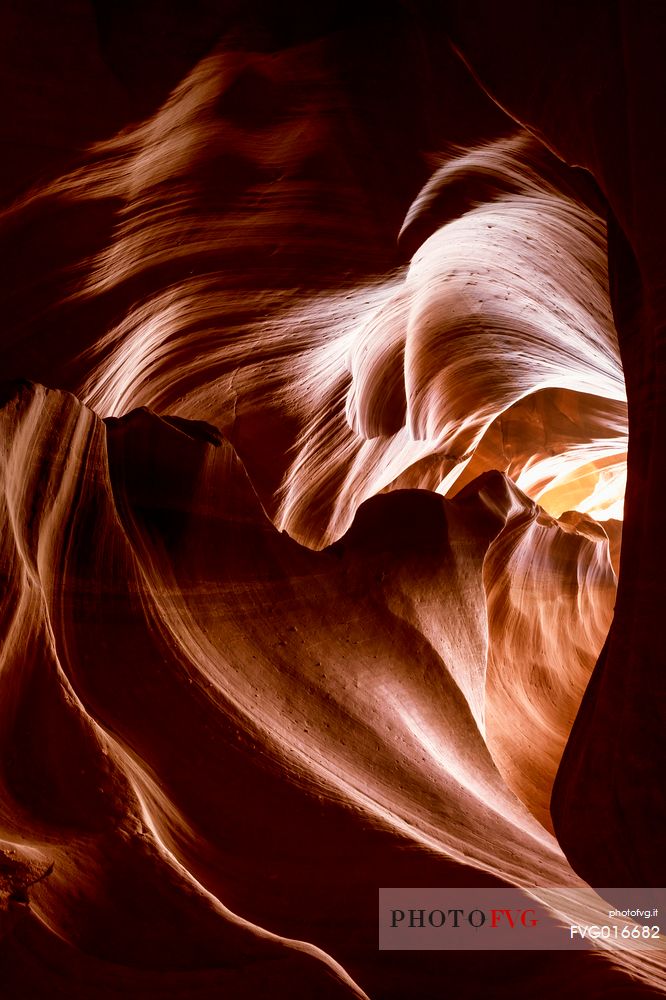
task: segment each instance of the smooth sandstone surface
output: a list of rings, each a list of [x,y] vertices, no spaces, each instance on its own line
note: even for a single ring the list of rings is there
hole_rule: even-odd
[[[67,44],[60,24],[18,8],[6,16],[4,88],[13,153],[1,167],[0,493],[3,602],[0,614],[0,993],[9,997],[332,997],[421,1000],[432,997],[648,997],[666,991],[665,953],[605,945],[589,953],[412,953],[377,951],[377,891],[380,886],[650,886],[663,881],[663,687],[661,663],[661,328],[663,321],[661,146],[653,134],[661,83],[658,12],[612,3],[578,11],[491,4],[392,5],[377,18],[345,3],[336,8],[196,3],[186,17],[175,4],[116,5],[67,0]],[[602,899],[559,918],[599,923],[608,906]]]

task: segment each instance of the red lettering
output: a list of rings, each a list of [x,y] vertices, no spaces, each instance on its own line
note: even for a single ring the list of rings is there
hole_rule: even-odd
[[[514,928],[515,924],[513,918],[511,909],[506,909],[498,910],[494,909],[491,912],[492,917],[491,924],[491,928],[497,928],[501,919],[502,914],[506,915],[508,921],[511,928]]]

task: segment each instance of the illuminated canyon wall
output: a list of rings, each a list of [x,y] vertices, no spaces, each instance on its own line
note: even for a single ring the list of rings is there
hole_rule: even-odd
[[[3,316],[0,460],[3,598],[0,668],[0,982],[9,997],[363,997],[412,1000],[439,997],[649,997],[666,991],[666,958],[661,944],[640,952],[605,942],[592,952],[379,952],[376,897],[380,886],[539,887],[663,885],[663,685],[661,664],[662,150],[652,132],[663,87],[658,15],[619,4],[536,14],[484,3],[387,5],[384,13],[206,3],[118,5],[67,1],[65,18],[18,9],[6,13],[4,91],[11,148],[2,169]],[[563,921],[598,919],[600,901],[556,914]]]

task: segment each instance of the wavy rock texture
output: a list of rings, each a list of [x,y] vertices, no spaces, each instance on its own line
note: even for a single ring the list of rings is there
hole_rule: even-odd
[[[640,694],[598,659],[611,625],[618,582],[630,415],[641,406],[616,325],[618,240],[613,221],[608,244],[604,193],[527,131],[457,85],[477,122],[464,143],[416,169],[370,99],[359,99],[369,24],[337,35],[304,19],[288,45],[249,53],[223,42],[186,72],[168,97],[143,110],[140,121],[93,145],[78,164],[24,193],[1,214],[0,237],[15,249],[4,277],[6,373],[0,412],[3,601],[0,664],[0,975],[8,997],[436,997],[445,987],[461,997],[640,997],[666,991],[664,948],[637,953],[603,941],[595,953],[378,953],[376,891],[381,885],[520,886],[539,897],[539,887],[656,883],[651,838],[619,868],[595,862],[589,850],[593,815],[603,817],[609,857],[620,857],[629,820],[607,809],[608,797],[626,787],[620,762],[590,789],[590,769],[608,742],[601,717],[625,694],[633,712]],[[601,901],[557,914],[564,920],[597,922],[606,905]],[[608,657],[631,618],[627,596],[610,632]],[[396,52],[415,41],[395,14]],[[636,567],[624,533],[621,582]],[[426,144],[418,123],[405,132],[420,156]],[[366,139],[356,131],[354,99],[365,109]],[[448,26],[464,49],[465,17]],[[637,475],[633,436],[627,490]],[[130,93],[139,69],[126,63]]]
[[[654,57],[664,42],[665,20],[646,8],[638,16],[627,3],[593,4],[581,18],[553,18],[549,11],[524,17],[517,4],[501,14],[503,47],[493,44],[498,16],[484,5],[452,5],[448,28],[483,81],[505,107],[567,161],[588,168],[608,201],[611,292],[627,389],[633,445],[629,457],[622,573],[613,628],[579,716],[559,777],[553,807],[556,827],[579,873],[598,885],[610,874],[624,884],[663,884],[666,873],[660,841],[642,832],[663,830],[666,814],[663,791],[665,714],[661,641],[661,568],[664,545],[662,522],[663,470],[659,456],[664,408],[664,384],[660,353],[664,327],[663,163],[665,151],[661,135],[655,136],[649,123],[666,85],[662,61]],[[537,66],[554,45],[568,69],[561,90]],[[599,826],[616,831],[611,848],[601,857],[596,843]],[[587,101],[577,100],[590,77],[600,82]],[[517,82],[529,76],[541,82],[537,88],[522,88]],[[484,16],[485,30],[476,32],[475,9]],[[567,117],[554,113],[555,105],[568,108]],[[641,753],[627,749],[641,744]]]

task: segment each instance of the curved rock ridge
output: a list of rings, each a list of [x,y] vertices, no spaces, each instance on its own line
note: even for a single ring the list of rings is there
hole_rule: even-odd
[[[306,549],[272,524],[232,446],[209,425],[159,417],[144,408],[104,421],[70,395],[27,383],[8,388],[2,412],[3,565],[10,567],[2,646],[2,830],[4,863],[30,903],[6,930],[14,942],[8,974],[61,991],[74,955],[89,987],[155,996],[206,995],[206,989],[229,989],[237,996],[261,996],[266,982],[292,996],[405,995],[414,973],[408,962],[397,971],[366,942],[379,884],[437,876],[443,885],[581,886],[546,825],[545,802],[574,711],[608,624],[615,582],[605,530],[585,515],[554,521],[499,472],[485,473],[451,501],[427,490],[400,490],[367,500],[342,538],[322,551]],[[593,979],[590,956],[561,955],[527,975],[526,988],[551,967],[552,983]],[[610,959],[647,985],[664,985],[663,955],[616,951]],[[536,580],[548,603],[551,630],[529,605]],[[549,640],[552,649],[538,661],[544,677],[535,673],[535,650]],[[514,972],[521,953],[499,957]]]
[[[73,390],[102,416],[120,416],[139,406],[220,426],[235,445],[270,515],[279,526],[310,547],[323,547],[345,533],[360,503],[384,489],[421,487],[452,495],[459,482],[497,467],[557,516],[572,506],[598,517],[622,517],[627,436],[625,390],[609,299],[604,211],[598,193],[524,130],[464,151],[452,151],[414,200],[403,225],[402,244],[412,261],[399,267],[376,242],[358,240],[365,224],[363,200],[331,130],[332,87],[308,49],[274,56],[219,51],[201,61],[153,117],[92,148],[83,166],[30,194],[4,214],[4,228],[25,226],[51,212],[104,221],[82,240],[90,255],[74,259],[56,307],[78,331],[67,338],[80,349],[61,367]],[[239,117],[238,92],[249,89],[266,113]]]
[[[269,974],[279,988],[303,996],[366,996],[336,963],[314,946],[269,933],[229,911],[181,862],[157,827],[170,816],[186,832],[189,828],[160,788],[161,780],[143,755],[150,727],[142,728],[141,715],[150,699],[163,728],[157,751],[173,757],[179,723],[166,709],[170,684],[172,697],[191,683],[177,657],[163,657],[158,628],[152,648],[150,600],[141,566],[115,505],[103,422],[71,396],[24,383],[7,400],[2,411],[3,563],[10,570],[8,598],[3,616],[2,695],[2,817],[3,859],[33,905],[16,930],[24,947],[36,949],[35,959],[46,963],[32,988],[59,987],[58,972],[49,972],[49,953],[56,952],[56,965],[70,965],[63,947],[81,956],[90,989],[160,990],[159,995],[209,995],[208,990],[230,989],[238,996],[254,997]],[[123,735],[122,703],[139,728],[137,745]],[[163,427],[176,445],[195,447],[191,438],[152,417],[147,420]],[[154,795],[167,811],[156,824]],[[194,700],[208,702],[203,681]],[[21,877],[21,869],[38,870],[38,876]]]
[[[292,47],[262,41],[269,13],[244,12],[261,52],[243,51],[243,28],[161,72],[146,58],[151,97],[105,122],[101,101],[97,141],[59,172],[0,210],[2,371],[30,379],[0,385],[0,507],[3,601],[0,611],[0,994],[22,997],[370,997],[374,1000],[426,1000],[447,990],[464,998],[648,997],[666,992],[663,942],[639,953],[603,939],[592,954],[377,952],[378,886],[520,886],[563,923],[605,923],[610,901],[576,895],[581,887],[663,882],[661,843],[663,494],[663,156],[655,126],[663,65],[655,16],[619,0],[575,13],[466,3],[410,4],[378,20],[360,11],[332,33],[324,9],[278,18]],[[88,29],[114,61],[122,47],[112,22],[133,17],[95,3]],[[453,66],[441,17],[455,44],[504,111]],[[175,5],[143,5],[146,27]],[[568,887],[566,904],[547,890]]]
[[[519,5],[453,4],[446,10],[447,30],[492,98],[564,160],[590,172],[607,202],[609,282],[626,387],[631,428],[619,588],[611,631],[582,704],[556,782],[552,810],[558,837],[579,873],[596,884],[663,885],[666,871],[661,832],[666,825],[663,776],[666,765],[666,703],[663,697],[663,566],[666,550],[662,516],[666,474],[662,458],[666,397],[666,371],[662,358],[666,321],[664,228],[666,216],[663,182],[666,153],[663,132],[654,128],[666,86],[666,72],[659,54],[666,43],[666,22],[660,9],[648,5],[639,9],[624,0],[573,10],[532,9],[527,17]],[[609,830],[607,850],[599,851],[599,832]],[[549,62],[557,51],[558,74],[550,75]]]

